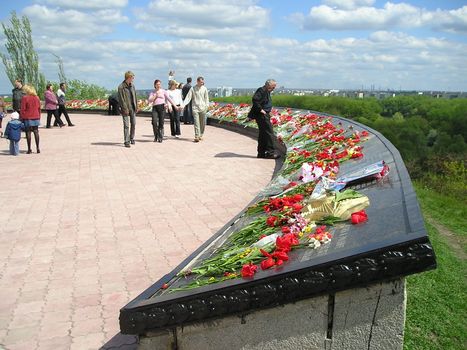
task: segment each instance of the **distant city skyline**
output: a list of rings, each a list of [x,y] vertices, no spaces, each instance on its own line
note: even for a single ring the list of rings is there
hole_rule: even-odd
[[[311,1],[243,0],[234,2],[217,0],[93,0],[83,1],[61,0],[19,0],[3,4],[0,21],[8,26],[11,10],[30,19],[33,33],[34,46],[39,55],[41,70],[49,81],[58,82],[58,67],[56,56],[62,58],[67,78],[83,80],[112,90],[121,82],[125,71],[131,70],[136,74],[135,84],[138,89],[151,89],[154,79],[168,80],[168,70],[175,70],[177,82],[185,82],[186,77],[204,76],[208,87],[230,86],[241,88],[253,88],[262,85],[267,78],[275,78],[280,86],[304,89],[358,89],[372,86],[380,90],[467,91],[467,4],[463,1],[408,0],[404,1],[352,0],[315,0]],[[11,92],[12,87],[0,63],[0,95]],[[6,53],[4,32],[0,29],[0,51]]]

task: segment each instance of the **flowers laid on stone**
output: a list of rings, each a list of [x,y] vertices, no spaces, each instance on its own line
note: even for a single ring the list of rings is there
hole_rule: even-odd
[[[247,116],[251,106],[248,104],[242,104],[236,105],[230,104],[220,105],[217,103],[213,103],[210,112],[211,117],[218,119],[220,121],[228,121],[233,123],[244,124],[247,126],[251,126],[255,125],[255,121],[248,120]]]
[[[281,112],[273,109],[271,120],[279,139],[287,146],[287,154],[282,168],[270,184],[263,190],[259,200],[245,211],[241,217],[244,224],[231,232],[222,244],[210,251],[207,258],[197,260],[179,273],[179,283],[169,290],[173,291],[190,289],[235,278],[253,279],[260,271],[272,270],[290,262],[296,249],[318,249],[332,240],[333,226],[337,224],[362,224],[368,220],[365,210],[370,204],[368,197],[345,186],[354,182],[383,177],[388,173],[388,167],[382,161],[344,177],[338,177],[341,164],[347,161],[364,157],[363,143],[370,135],[365,131],[359,131],[352,128],[344,128],[342,124],[333,122],[333,118],[312,113],[301,113],[286,109]],[[241,124],[250,125],[247,115],[250,107],[246,105],[226,105],[222,106],[215,104],[210,108],[210,117]],[[186,277],[186,283],[182,280]]]
[[[108,107],[108,100],[106,99],[91,99],[89,100],[70,100],[66,102],[66,107],[70,109],[107,109]]]
[[[109,107],[107,99],[91,99],[89,100],[70,100],[66,102],[66,107],[70,109],[96,110],[105,110]],[[138,99],[138,111],[151,111],[151,107],[146,99]]]

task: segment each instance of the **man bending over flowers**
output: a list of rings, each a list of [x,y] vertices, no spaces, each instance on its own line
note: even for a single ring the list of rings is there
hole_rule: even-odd
[[[252,106],[248,116],[249,119],[255,119],[257,123],[259,131],[258,139],[257,156],[259,158],[276,159],[281,156],[275,152],[274,145],[274,139],[275,137],[272,125],[270,121],[270,114],[272,107],[271,93],[275,88],[277,84],[275,80],[269,78],[265,83],[263,87],[258,88],[252,98]]]

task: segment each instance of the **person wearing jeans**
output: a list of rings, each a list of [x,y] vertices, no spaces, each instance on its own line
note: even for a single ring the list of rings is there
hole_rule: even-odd
[[[14,111],[11,115],[11,119],[8,123],[5,130],[5,136],[10,142],[10,154],[15,156],[19,156],[19,142],[21,138],[21,132],[24,128],[24,124],[19,120],[19,113]]]
[[[137,103],[136,92],[135,87],[133,83],[135,74],[131,71],[127,71],[124,76],[124,80],[118,87],[118,99],[120,107],[120,111],[122,116],[123,121],[124,137],[124,143],[125,147],[130,148],[130,144],[135,144],[135,127],[136,121]]]
[[[208,91],[204,84],[204,78],[201,76],[197,78],[197,82],[195,86],[190,89],[187,95],[183,101],[183,107],[190,103],[192,100],[192,107],[194,123],[195,135],[194,142],[198,142],[202,140],[204,135],[206,119],[206,113],[209,106],[209,100]]]

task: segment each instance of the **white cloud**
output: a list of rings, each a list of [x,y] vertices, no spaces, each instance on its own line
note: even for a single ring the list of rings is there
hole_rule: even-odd
[[[321,39],[313,40],[298,44],[289,54],[278,52],[272,54],[272,60],[276,60],[274,65],[284,69],[286,73],[277,77],[280,85],[300,87],[345,88],[359,88],[363,85],[373,84],[384,89],[391,88],[420,89],[423,83],[425,89],[447,87],[460,86],[463,77],[467,76],[467,67],[462,62],[467,54],[467,44],[453,42],[443,39],[430,38],[424,39],[417,38],[403,33],[379,32],[367,38],[350,38],[325,40]]]
[[[60,36],[96,36],[105,33],[111,32],[114,25],[128,21],[127,17],[122,15],[120,10],[108,9],[104,9],[91,12],[85,12],[72,9],[68,10],[62,10],[55,8],[50,8],[37,4],[24,8],[23,13],[29,18],[34,33],[40,33],[41,36],[49,37]]]
[[[299,40],[282,31],[280,37],[269,37],[269,12],[252,0],[240,0],[231,5],[210,1],[199,1],[199,9],[193,1],[152,1],[146,10],[139,9],[137,13],[140,19],[139,27],[146,30],[135,31],[126,24],[127,31],[99,38],[98,34],[115,32],[115,24],[130,22],[118,9],[104,9],[82,10],[60,7],[48,8],[38,4],[26,8],[22,11],[30,18],[33,29],[35,47],[39,54],[41,69],[49,80],[56,81],[58,68],[53,52],[62,58],[67,76],[114,89],[121,82],[124,72],[130,69],[136,73],[136,86],[140,89],[150,89],[155,78],[166,80],[169,69],[176,69],[176,80],[184,81],[187,76],[205,75],[207,86],[257,87],[270,77],[277,79],[279,85],[290,87],[317,88],[358,88],[372,84],[380,88],[431,89],[449,88],[465,90],[467,46],[465,40],[415,36],[399,31],[392,31],[385,27],[400,27],[428,25],[437,26],[439,30],[461,31],[465,24],[466,7],[454,10],[423,11],[411,5],[389,3],[383,8],[372,7],[372,1],[340,1],[336,10],[328,6],[338,5],[337,1],[327,0],[324,6],[329,15],[323,15],[322,29],[330,27],[331,16],[338,14],[342,16],[333,25],[343,22],[349,27],[359,26],[348,14],[359,14],[358,19],[378,29],[365,35],[331,38],[319,36],[312,40]],[[11,91],[10,83],[0,75],[1,92]],[[161,38],[158,32],[177,37],[174,39]],[[3,37],[0,32],[0,51]]]
[[[267,26],[269,19],[269,13],[267,9],[255,5],[255,1],[246,0],[236,1],[231,3],[214,0],[156,0],[150,2],[147,8],[143,9],[139,9],[135,12],[140,22],[136,25],[137,29],[156,32],[162,34],[180,37],[198,38],[221,37],[235,37],[239,38],[253,33],[257,30]]]
[[[339,8],[342,9],[346,9],[348,10],[364,6],[370,6],[374,4],[375,0],[324,0],[323,3],[331,7]]]
[[[438,10],[434,13],[432,25],[434,29],[447,32],[467,34],[467,6],[462,6],[464,7],[454,10],[446,11]]]
[[[463,84],[461,77],[467,76],[467,68],[464,62],[467,54],[467,44],[435,38],[419,38],[399,32],[378,31],[365,38],[319,39],[305,42],[286,38],[268,40],[268,38],[255,43],[243,42],[220,42],[204,39],[186,39],[175,41],[128,40],[110,41],[88,41],[84,39],[63,43],[59,38],[41,42],[38,49],[41,53],[41,60],[48,79],[56,79],[57,66],[53,56],[45,53],[49,51],[57,52],[63,59],[68,77],[83,79],[112,89],[121,81],[123,72],[130,69],[136,73],[136,84],[139,89],[151,88],[154,78],[165,80],[169,66],[177,72],[176,79],[183,82],[187,76],[205,75],[207,86],[229,85],[236,87],[251,87],[260,86],[264,80],[272,76],[282,85],[289,87],[330,88],[359,88],[363,85],[373,84],[378,87],[412,89],[419,88],[436,88],[443,84],[452,87]]]
[[[325,2],[328,4],[340,4],[344,6],[332,7],[327,5],[313,6],[307,15],[296,13],[290,17],[293,21],[297,21],[304,29],[311,30],[387,30],[393,28],[409,28],[428,27],[436,30],[463,33],[467,33],[467,6],[454,10],[441,10],[431,11],[408,4],[404,3],[395,3],[387,2],[383,8],[379,8],[368,6],[373,1],[354,1],[342,2],[335,0]]]
[[[70,0],[45,0],[45,3],[52,5],[56,7],[64,8],[85,9],[101,9],[116,8],[114,7],[121,8],[127,6],[129,0],[88,0],[84,1]]]

